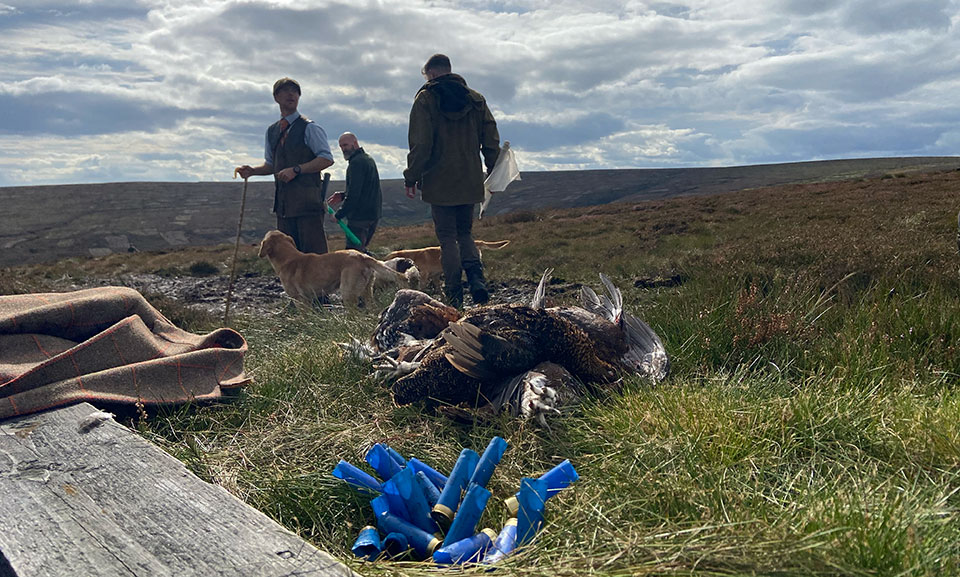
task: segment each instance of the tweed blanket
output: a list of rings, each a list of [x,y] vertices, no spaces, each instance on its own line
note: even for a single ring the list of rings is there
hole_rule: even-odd
[[[81,401],[153,405],[181,403],[219,398],[225,389],[238,387],[250,381],[243,373],[243,359],[248,346],[242,336],[232,329],[222,328],[205,335],[196,335],[174,326],[137,291],[122,287],[104,287],[64,293],[46,293],[0,296],[0,420]]]

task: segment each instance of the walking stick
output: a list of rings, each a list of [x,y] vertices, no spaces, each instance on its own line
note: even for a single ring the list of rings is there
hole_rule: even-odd
[[[238,221],[238,228],[231,270],[226,299],[223,323],[224,327],[227,324],[230,310],[232,291],[236,273],[237,258],[239,249],[245,205],[247,191],[248,179],[244,177],[244,182],[242,195],[240,215]],[[234,179],[237,175],[237,169],[234,173]]]

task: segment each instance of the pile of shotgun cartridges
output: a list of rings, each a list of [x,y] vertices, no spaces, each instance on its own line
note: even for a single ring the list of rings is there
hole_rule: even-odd
[[[504,439],[494,436],[481,456],[471,449],[462,450],[448,477],[416,458],[407,459],[385,444],[375,444],[364,458],[384,482],[342,459],[332,474],[360,490],[376,496],[371,501],[376,524],[362,528],[352,548],[356,557],[372,561],[380,559],[404,559],[429,560],[442,565],[474,563],[493,564],[532,541],[543,523],[545,502],[579,478],[569,460],[565,460],[538,478],[522,478],[518,492],[504,501],[510,516],[498,533],[488,527],[476,532],[491,495],[486,486],[509,444]]]

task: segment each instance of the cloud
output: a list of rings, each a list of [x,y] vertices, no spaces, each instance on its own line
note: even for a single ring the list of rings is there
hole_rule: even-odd
[[[6,112],[0,122],[0,133],[41,135],[48,134],[71,135],[113,134],[145,130],[156,130],[174,125],[183,118],[184,111],[173,107],[161,106],[154,102],[140,101],[115,94],[90,92],[41,90],[34,92],[11,95],[0,94],[0,107]],[[192,113],[214,113],[213,109],[192,111]],[[60,82],[50,82],[62,87]]]
[[[908,3],[895,0],[859,0],[855,2],[850,2],[842,12],[848,27],[852,30],[868,34],[878,34],[893,33],[911,30],[925,30],[939,32],[948,30],[951,25],[951,2],[947,0],[914,0]]]
[[[822,159],[856,157],[890,156],[894,153],[908,156],[926,154],[928,143],[937,141],[943,133],[935,127],[888,127],[874,124],[852,125],[835,124],[815,127],[777,128],[763,132],[763,139],[779,154],[773,154],[769,157],[777,161],[793,159]]]
[[[405,161],[407,119],[412,99],[423,81],[418,71],[430,53],[445,52],[470,85],[484,94],[499,121],[501,134],[514,143],[523,169],[709,166],[866,155],[956,154],[960,77],[959,0],[919,0],[910,4],[892,0],[774,0],[761,9],[748,0],[611,1],[533,0],[332,1],[328,0],[110,0],[96,1],[34,0],[30,3],[0,4],[0,108],[1,185],[116,180],[213,180],[229,178],[235,165],[262,159],[264,130],[278,115],[269,89],[275,79],[289,74],[302,83],[301,111],[321,124],[333,142],[342,131],[352,130],[378,161],[384,178],[398,177]]]
[[[581,142],[594,141],[612,133],[618,132],[624,128],[625,123],[623,119],[604,113],[591,113],[566,120],[560,118],[557,122],[541,121],[532,122],[520,120],[501,119],[497,126],[502,138],[509,139],[509,135],[514,134],[520,136],[512,142],[527,150],[540,151],[559,146],[574,145]]]

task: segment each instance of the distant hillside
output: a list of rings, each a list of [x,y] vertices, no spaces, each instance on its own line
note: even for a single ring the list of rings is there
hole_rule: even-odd
[[[235,242],[243,183],[238,180],[212,183],[169,183],[145,182],[23,187],[0,187],[0,266],[52,261],[75,256],[98,256],[119,252],[221,244]],[[911,157],[825,161],[721,168],[647,169],[541,172],[522,173],[522,180],[511,184],[506,193],[494,197],[488,210],[490,215],[519,211],[639,201],[681,195],[724,193],[749,188],[795,183],[851,179],[901,173],[960,169],[960,157]],[[259,178],[249,183],[243,230],[243,242],[254,243],[276,224],[272,209],[273,181]],[[384,226],[415,224],[429,220],[429,205],[405,198],[401,180],[383,180],[384,204]],[[343,237],[335,223],[326,225],[331,237]],[[330,191],[343,190],[343,181],[332,181]]]

